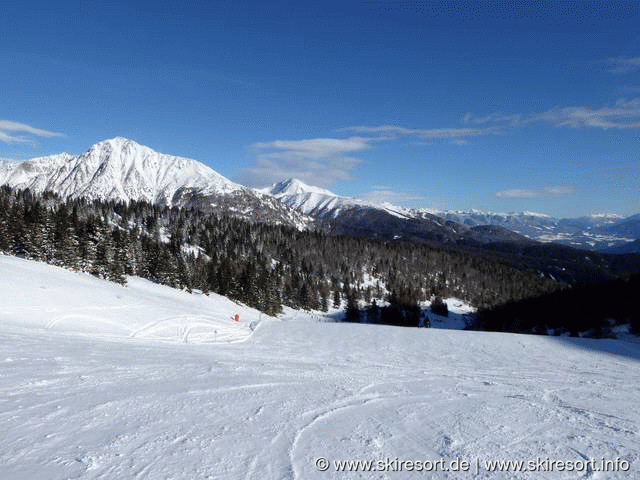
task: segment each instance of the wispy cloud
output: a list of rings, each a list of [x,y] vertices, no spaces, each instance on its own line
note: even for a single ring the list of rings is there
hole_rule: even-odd
[[[630,93],[634,94],[640,93],[640,85],[627,85],[620,87],[620,89],[623,93]]]
[[[350,131],[358,133],[374,133],[386,135],[393,135],[412,136],[423,139],[462,139],[466,137],[470,137],[501,134],[502,129],[499,127],[469,128],[445,128],[423,129],[408,128],[394,125],[383,125],[379,126],[353,126],[340,129],[340,131]]]
[[[0,119],[0,142],[7,143],[28,143],[33,142],[33,137],[42,137],[46,138],[53,137],[59,137],[64,136],[63,134],[33,127],[29,125],[9,120],[4,120]]]
[[[504,127],[508,126],[513,127],[520,126],[526,118],[526,116],[522,114],[509,114],[498,112],[483,116],[477,116],[470,112],[463,114],[463,122],[478,125],[499,124]]]
[[[321,158],[343,153],[359,151],[367,149],[372,139],[360,137],[352,137],[347,139],[327,138],[321,138],[297,140],[278,140],[270,142],[259,142],[252,145],[253,148],[259,149],[280,150],[299,153],[314,158]]]
[[[463,120],[468,123],[478,125],[491,125],[517,127],[537,123],[546,123],[558,127],[584,128],[588,127],[605,129],[633,129],[640,128],[640,98],[618,100],[614,105],[595,108],[586,106],[556,107],[543,112],[528,114],[513,114],[495,113],[485,116],[476,116],[470,112],[464,115]]]
[[[278,140],[270,142],[261,142],[253,144],[252,148],[257,152],[256,163],[253,167],[245,168],[241,177],[242,181],[252,186],[264,186],[287,178],[294,177],[312,185],[327,187],[339,181],[352,180],[352,172],[363,160],[349,155],[371,148],[371,143],[381,140],[377,138],[353,137],[345,139],[333,138],[320,138],[297,140]]]
[[[640,69],[640,57],[617,56],[607,59],[607,63],[609,64],[611,73],[621,74],[626,73],[632,72],[636,70]]]
[[[527,189],[512,189],[496,192],[495,196],[499,198],[518,199],[545,198],[558,197],[574,194],[577,190],[571,186],[550,186],[539,190]]]
[[[426,200],[426,196],[410,192],[396,191],[389,187],[385,186],[374,186],[372,191],[363,193],[357,197],[375,203],[389,203],[397,205],[402,205],[411,202]]]

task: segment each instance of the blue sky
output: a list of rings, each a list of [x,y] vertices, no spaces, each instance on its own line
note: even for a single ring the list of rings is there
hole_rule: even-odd
[[[199,159],[230,179],[260,187],[291,175],[342,194],[412,206],[457,209],[476,208],[503,211],[537,210],[558,216],[578,216],[597,212],[640,213],[640,3],[633,1],[564,0],[544,1],[462,1],[262,2],[40,2],[4,0],[0,26],[0,158],[21,159],[61,152],[79,153],[97,141],[123,135],[163,152]]]

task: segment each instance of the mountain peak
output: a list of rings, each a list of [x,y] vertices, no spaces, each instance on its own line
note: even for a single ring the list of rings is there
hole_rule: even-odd
[[[595,220],[619,220],[625,218],[624,216],[619,214],[613,213],[601,212],[603,213],[593,213],[588,217]]]
[[[140,144],[135,141],[125,137],[119,136],[112,138],[103,140],[89,147],[88,152],[100,152],[105,151],[112,152],[135,151],[145,151],[149,153],[157,153],[152,149],[144,145]]]
[[[114,137],[109,139],[106,139],[96,143],[95,145],[108,144],[116,144],[121,145],[127,143],[129,143],[142,146],[142,145],[138,143],[131,139],[125,137],[119,136]]]
[[[311,186],[296,178],[288,178],[290,179],[283,180],[273,185],[267,189],[270,194],[274,196],[291,195],[296,195],[308,193],[313,193],[330,196],[338,196],[329,190],[328,190],[317,187]]]

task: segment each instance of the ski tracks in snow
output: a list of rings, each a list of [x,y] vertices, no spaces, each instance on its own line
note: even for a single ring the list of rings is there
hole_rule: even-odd
[[[252,335],[246,323],[259,319],[257,314],[239,326],[229,320],[228,304],[220,299],[220,310],[210,312],[198,306],[184,313],[163,304],[149,312],[121,338],[105,338],[104,325],[75,336],[63,328],[65,322],[90,322],[107,311],[68,311],[57,315],[85,314],[86,318],[59,319],[47,329],[0,323],[0,420],[4,429],[0,441],[0,478],[95,479],[184,479],[305,480],[341,478],[415,478],[415,472],[318,472],[314,459],[378,461],[386,458],[416,461],[445,459],[528,460],[541,456],[564,461],[621,457],[632,464],[630,473],[583,472],[522,473],[468,475],[439,472],[424,477],[440,479],[476,478],[573,480],[578,477],[596,480],[626,479],[640,476],[640,414],[635,407],[640,396],[640,363],[630,358],[604,354],[588,348],[572,348],[554,339],[542,337],[296,321],[264,320]],[[206,333],[218,329],[218,344],[198,345]],[[130,300],[131,309],[118,311],[117,315],[138,315],[140,303]],[[223,321],[231,340],[246,334],[247,342],[224,342]],[[194,298],[174,294],[190,304]],[[151,342],[168,336],[173,342]],[[121,287],[108,287],[120,295]]]

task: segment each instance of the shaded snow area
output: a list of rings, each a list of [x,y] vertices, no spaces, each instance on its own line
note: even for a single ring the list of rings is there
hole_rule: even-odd
[[[452,329],[463,329],[467,327],[471,320],[471,316],[476,312],[476,309],[458,298],[445,298],[444,301],[447,305],[449,314],[445,316],[433,313],[429,308],[432,302],[423,302],[422,307],[429,319],[431,324],[431,328]]]
[[[476,309],[458,298],[451,297],[444,300],[448,307],[448,316],[435,314],[430,308],[431,302],[425,301],[420,303],[422,315],[429,319],[431,328],[442,329],[464,330],[471,322]],[[308,311],[298,311],[285,307],[284,312],[286,317],[293,319],[303,318],[309,316],[316,321],[337,322],[345,322],[345,316],[346,302],[343,298],[340,309],[329,306],[327,313],[318,310]],[[390,303],[384,300],[376,299],[378,307],[388,306]],[[366,309],[368,305],[361,301],[359,305],[361,309]],[[367,323],[365,311],[363,312],[362,323]]]
[[[259,314],[222,298],[191,295],[133,279],[127,288],[24,260],[0,256],[0,479],[283,479],[382,478],[618,479],[640,478],[640,346],[619,340],[598,340],[322,322],[290,310],[277,321],[265,316],[252,334],[244,321],[257,321]],[[398,472],[398,462],[444,462],[445,467],[458,458],[470,462],[470,472]],[[496,460],[533,461],[537,471],[488,473],[484,462]],[[343,460],[382,462],[371,466],[388,471],[337,473],[334,462]],[[589,462],[584,471],[541,471],[550,462]],[[603,459],[629,468],[626,472],[597,472]],[[182,325],[193,325],[188,344],[173,330]],[[216,328],[226,340],[213,343],[205,328]],[[228,318],[237,307],[242,319],[238,326]],[[318,471],[321,456],[329,461],[328,471]]]

